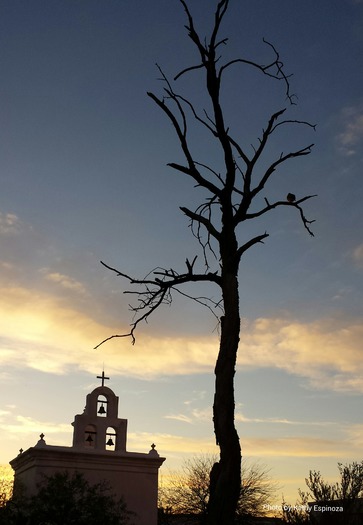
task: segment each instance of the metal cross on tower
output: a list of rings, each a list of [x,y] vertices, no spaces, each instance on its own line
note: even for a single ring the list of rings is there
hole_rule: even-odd
[[[104,371],[103,369],[102,374],[103,375],[99,376],[96,377],[102,380],[102,386],[101,384],[102,388],[104,386],[104,382],[105,380],[109,380],[110,378],[105,376]]]

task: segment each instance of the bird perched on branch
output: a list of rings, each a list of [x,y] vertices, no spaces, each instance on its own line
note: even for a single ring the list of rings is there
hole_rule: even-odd
[[[296,196],[294,194],[290,193],[288,193],[286,198],[289,203],[293,203],[296,199]]]

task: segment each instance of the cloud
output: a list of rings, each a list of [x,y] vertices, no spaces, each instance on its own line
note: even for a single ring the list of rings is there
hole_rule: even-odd
[[[9,213],[0,212],[0,235],[2,250],[1,249],[0,272],[0,284],[2,280],[7,283],[11,280],[17,282],[22,281],[26,283],[34,283],[39,280],[39,266],[49,262],[59,259],[53,248],[52,240],[46,238],[29,224],[20,219],[17,215]]]
[[[363,424],[355,424],[348,427],[347,432],[348,442],[351,443],[352,448],[355,447],[358,449],[362,450],[363,444]]]
[[[178,414],[176,415],[168,415],[164,416],[165,419],[169,419],[177,421],[184,422],[190,424],[193,422],[192,418],[184,414]]]
[[[0,363],[21,367],[29,367],[45,372],[63,374],[72,365],[88,371],[94,370],[95,366],[107,362],[109,373],[134,377],[153,377],[161,375],[193,373],[211,371],[216,352],[216,340],[210,339],[164,338],[140,337],[141,341],[132,347],[130,340],[118,339],[109,342],[96,351],[92,348],[108,335],[116,332],[116,328],[102,324],[75,306],[67,299],[60,299],[46,293],[22,287],[9,287],[3,286],[0,290]],[[124,332],[129,329],[125,325]]]
[[[51,272],[47,269],[42,269],[41,271],[44,275],[45,279],[56,284],[58,284],[65,289],[73,291],[82,295],[88,295],[85,287],[83,284],[69,276],[56,272]]]
[[[202,453],[214,454],[217,452],[217,448],[213,439],[214,438],[193,438],[171,434],[163,433],[132,432],[128,434],[128,450],[146,451],[148,452],[152,443],[155,443],[156,448],[161,456],[165,455],[169,458],[180,456],[181,454],[186,456],[195,455],[199,455]]]
[[[21,232],[23,228],[23,224],[20,220],[17,215],[9,213],[0,212],[0,235],[15,235]]]
[[[2,336],[0,347],[0,363],[6,363],[21,367],[25,366],[46,372],[57,373],[64,373],[69,365],[76,365],[78,361],[91,361],[95,355],[92,348],[104,332],[105,328],[65,302],[44,293],[19,287],[3,287],[0,291],[0,332]]]
[[[236,412],[235,416],[235,420],[239,422],[246,423],[255,423],[284,425],[299,426],[321,426],[323,427],[328,426],[332,426],[338,424],[335,422],[329,422],[323,421],[325,422],[311,421],[302,421],[285,419],[277,418],[249,418],[245,416],[241,413]]]
[[[349,156],[355,155],[357,152],[357,147],[363,139],[363,105],[361,104],[355,107],[353,106],[342,109],[341,116],[343,130],[337,137],[340,150],[344,155]]]
[[[20,434],[33,435],[38,436],[40,430],[45,434],[71,434],[71,428],[69,424],[57,424],[50,422],[46,422],[37,420],[33,418],[20,415],[18,414],[12,422],[8,423],[2,423],[1,427],[5,432],[9,433]]]
[[[56,423],[49,421],[43,421],[30,417],[24,416],[20,414],[8,413],[6,418],[0,419],[0,431],[3,437],[3,448],[8,451],[10,457],[14,454],[14,450],[18,447],[24,449],[35,446],[39,439],[40,433],[44,433],[46,442],[52,445],[69,446],[72,438],[72,427],[68,424]]]
[[[246,324],[242,333],[238,361],[240,367],[260,367],[281,369],[291,374],[307,378],[311,387],[319,389],[323,388],[340,391],[363,391],[363,366],[361,341],[363,336],[363,322],[359,319],[354,321],[334,319],[318,320],[307,323],[281,318],[264,318]]]
[[[353,261],[357,267],[362,268],[363,266],[363,243],[362,243],[355,248],[352,253],[352,257]]]
[[[4,410],[0,409],[0,423],[4,420],[5,416],[7,416],[11,413],[7,410]]]
[[[1,268],[5,270],[12,270],[14,267],[14,265],[6,261],[1,261],[0,259],[0,268]]]
[[[337,422],[327,421],[311,421],[295,420],[284,418],[275,418],[271,417],[265,418],[251,418],[247,417],[236,409],[235,416],[235,422],[242,423],[278,425],[310,427],[325,427],[336,426]],[[190,410],[187,414],[182,413],[163,416],[165,419],[169,419],[189,424],[195,424],[199,425],[201,421],[210,422],[212,419],[212,407]]]
[[[271,457],[285,458],[289,457],[330,458],[350,458],[361,450],[362,440],[362,425],[353,425],[347,432],[348,439],[341,440],[308,436],[294,436],[278,437],[267,435],[263,438],[256,436],[244,436],[242,440],[243,445],[244,457],[255,457],[264,458]],[[171,461],[181,461],[183,457],[197,456],[201,454],[216,454],[218,450],[213,437],[192,437],[168,433],[128,432],[127,451],[148,452],[152,443],[156,443],[156,448],[161,456],[165,456]],[[19,442],[27,441],[31,447],[36,444],[40,432],[44,432],[46,444],[53,445],[71,446],[71,428],[69,424],[59,424],[47,421],[42,421],[29,417],[18,415],[10,422],[0,425],[0,429],[8,434],[14,434]]]
[[[253,436],[242,438],[244,457],[321,457],[331,457],[335,459],[338,457],[351,457],[352,453],[351,443],[338,440],[312,437],[307,436],[287,437],[276,438],[271,436],[267,436],[263,438]],[[128,436],[128,450],[135,450],[146,451],[146,448],[154,442],[160,455],[167,455],[168,458],[181,453],[188,455],[196,455],[214,453],[218,451],[213,438],[190,438],[183,436],[168,434],[154,434],[143,432],[131,433]]]
[[[209,423],[212,419],[213,415],[212,411],[212,407],[210,406],[203,408],[192,408],[191,405],[192,401],[188,401],[183,403],[185,404],[187,410],[187,414],[183,413],[168,415],[164,416],[165,419],[170,419],[190,424],[199,424],[203,421]]]
[[[265,438],[243,438],[243,449],[247,457],[277,457],[281,458],[288,457],[330,457],[334,458],[341,457],[350,457],[352,453],[348,443],[346,445],[338,440],[317,438],[313,437],[290,437],[274,438],[269,436]]]
[[[261,460],[270,465],[275,465],[273,471],[274,477],[278,476],[279,483],[283,487],[285,496],[294,498],[298,487],[303,485],[306,473],[317,461],[321,463],[324,459],[335,464],[338,458],[342,461],[360,456],[361,444],[353,444],[350,440],[327,439],[310,436],[279,437],[267,435],[263,438],[251,435],[240,435],[244,458],[252,461]],[[145,452],[149,452],[151,443],[155,443],[157,450],[161,457],[166,457],[166,461],[161,469],[162,485],[168,482],[167,476],[180,469],[185,459],[204,454],[218,455],[219,451],[216,446],[213,438],[207,437],[193,438],[171,434],[138,432],[129,434],[127,449]],[[302,469],[295,468],[296,476],[292,481],[287,477],[286,468],[291,463],[296,467],[302,463]],[[171,466],[172,470],[168,470]]]
[[[217,335],[201,337],[192,336],[167,337],[139,332],[137,343],[133,347],[128,338],[114,339],[94,350],[94,346],[106,337],[118,331],[128,332],[128,326],[109,326],[99,321],[83,310],[86,306],[71,301],[70,297],[58,298],[46,292],[18,286],[2,286],[0,290],[0,364],[33,368],[47,373],[65,374],[71,366],[90,372],[106,361],[109,374],[152,379],[159,376],[213,373],[219,343]],[[277,368],[291,374],[305,378],[311,387],[320,389],[363,392],[363,351],[361,344],[363,337],[363,323],[361,319],[320,319],[309,322],[301,322],[295,319],[272,317],[243,322],[238,360],[238,368]],[[68,282],[66,275],[58,274],[54,281],[58,283]],[[193,417],[192,411],[187,411],[186,418]],[[76,281],[69,280],[77,288]],[[180,413],[169,417],[181,417]]]

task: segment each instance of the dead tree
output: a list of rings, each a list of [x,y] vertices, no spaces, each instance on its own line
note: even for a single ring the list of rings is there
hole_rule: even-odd
[[[283,200],[271,202],[265,197],[262,206],[258,207],[257,197],[262,195],[267,184],[276,170],[287,162],[309,154],[313,144],[279,155],[270,162],[267,168],[261,168],[261,159],[265,158],[266,146],[271,136],[285,126],[304,125],[315,127],[307,122],[287,119],[285,115],[286,107],[275,112],[269,118],[252,152],[245,149],[230,130],[226,122],[220,96],[220,91],[225,72],[230,68],[241,66],[252,68],[282,84],[286,93],[287,105],[294,104],[294,97],[290,90],[289,76],[285,73],[283,64],[277,51],[271,43],[265,42],[272,59],[266,65],[244,58],[238,58],[223,63],[219,53],[220,48],[227,43],[227,39],[219,36],[221,24],[229,6],[229,0],[220,0],[215,7],[214,24],[209,38],[201,39],[197,31],[189,8],[185,0],[179,0],[186,14],[188,35],[195,47],[198,56],[197,63],[180,71],[171,83],[160,67],[161,79],[164,85],[162,97],[151,93],[147,94],[168,118],[176,134],[185,160],[185,164],[169,163],[170,167],[192,180],[197,187],[205,189],[206,199],[195,209],[180,207],[181,211],[189,218],[192,231],[203,249],[204,267],[202,272],[196,271],[196,257],[190,262],[187,258],[185,271],[179,272],[174,269],[156,268],[146,278],[137,279],[104,263],[106,267],[137,287],[124,293],[134,293],[139,301],[131,308],[135,315],[129,333],[112,335],[99,344],[116,337],[130,337],[135,343],[135,330],[141,322],[147,320],[159,306],[171,302],[173,290],[183,294],[180,287],[186,283],[210,282],[220,288],[221,300],[218,304],[224,311],[220,319],[220,346],[215,368],[215,390],[213,412],[215,438],[220,450],[219,460],[211,470],[208,521],[209,525],[229,525],[233,523],[240,490],[241,454],[240,441],[234,423],[235,402],[234,395],[234,377],[240,334],[239,291],[238,276],[240,261],[245,252],[268,237],[267,231],[251,238],[246,242],[240,243],[237,234],[237,227],[279,208],[284,208],[298,213],[304,227],[311,236],[311,222],[305,216],[302,206],[312,195],[297,198],[291,193]],[[206,130],[220,149],[223,159],[223,173],[193,156],[188,133],[191,120]],[[174,85],[181,76],[198,73],[204,74],[211,109],[210,113],[197,109],[189,99],[176,92]],[[206,298],[194,297],[197,301],[208,306],[212,311],[214,305]],[[213,255],[217,262],[217,271],[211,271],[209,260]]]

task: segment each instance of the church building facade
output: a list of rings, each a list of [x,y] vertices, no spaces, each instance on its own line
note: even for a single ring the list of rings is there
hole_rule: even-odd
[[[95,484],[105,479],[109,482],[116,497],[123,497],[129,510],[136,514],[133,519],[136,525],[157,525],[158,470],[166,458],[160,457],[153,444],[149,453],[128,452],[126,448],[127,442],[127,420],[118,418],[118,398],[111,389],[104,385],[105,376],[102,372],[102,384],[87,395],[85,408],[83,413],[75,416],[74,422],[73,443],[71,447],[55,446],[46,444],[43,433],[35,446],[21,452],[10,463],[15,472],[14,483],[21,483],[26,489],[29,495],[36,493],[37,485],[47,476],[51,476],[57,472],[82,473],[89,483]]]

